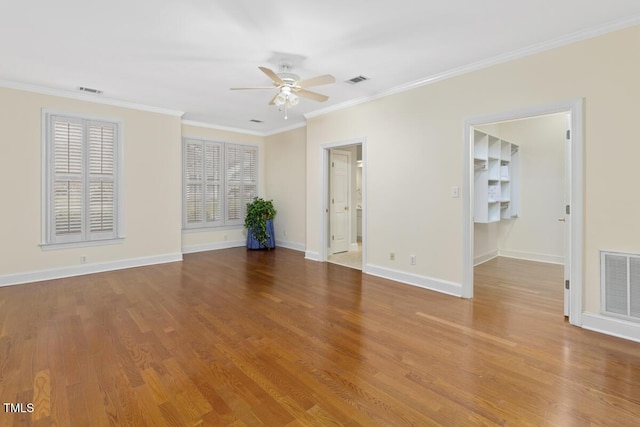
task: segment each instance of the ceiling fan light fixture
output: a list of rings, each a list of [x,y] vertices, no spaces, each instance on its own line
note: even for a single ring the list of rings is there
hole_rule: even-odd
[[[278,106],[283,106],[287,101],[287,94],[284,92],[280,92],[276,97],[274,100],[274,104]]]
[[[299,98],[295,93],[291,93],[289,94],[288,95],[288,99],[289,107],[291,107],[297,105],[299,102]]]

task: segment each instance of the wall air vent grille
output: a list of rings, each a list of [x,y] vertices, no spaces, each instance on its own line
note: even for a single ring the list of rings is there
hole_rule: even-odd
[[[602,304],[601,311],[605,314],[624,318],[628,320],[640,321],[640,255],[609,252],[601,252],[601,276]]]
[[[86,87],[79,87],[79,90],[85,92],[99,95],[103,93],[103,91],[97,89]]]

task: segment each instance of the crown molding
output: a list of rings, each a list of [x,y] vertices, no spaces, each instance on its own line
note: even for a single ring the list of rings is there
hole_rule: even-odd
[[[265,132],[263,136],[270,136],[297,129],[306,127],[306,120],[305,122],[297,123],[284,127],[276,129],[272,131]]]
[[[193,126],[224,131],[256,136],[265,137],[271,136],[277,134],[291,130],[304,127],[306,126],[306,123],[298,123],[285,127],[276,129],[271,131],[263,132],[248,130],[237,128],[218,125],[210,123],[190,120],[182,120],[182,124],[185,125]]]
[[[370,95],[338,104],[303,115],[306,119],[313,118],[368,102],[414,89],[468,73],[515,60],[592,38],[640,24],[640,15],[585,30],[579,31],[557,38],[489,58],[449,70]]]
[[[182,125],[194,126],[204,128],[237,133],[248,135],[259,136],[265,136],[264,132],[261,132],[232,127],[218,125],[210,123],[191,120],[182,120]]]
[[[179,117],[183,116],[184,112],[175,110],[135,103],[94,95],[82,93],[76,93],[71,91],[44,87],[40,86],[21,83],[4,80],[0,80],[0,87],[25,91],[42,94],[95,103],[156,113]]]

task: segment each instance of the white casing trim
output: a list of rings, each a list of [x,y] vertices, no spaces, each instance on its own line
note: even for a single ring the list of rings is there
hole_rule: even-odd
[[[184,112],[125,101],[103,97],[100,95],[93,95],[82,92],[73,92],[69,90],[56,89],[21,83],[4,80],[0,80],[0,87],[19,90],[53,96],[113,106],[150,112],[180,117],[184,116]]]
[[[640,323],[633,322],[611,317],[605,316],[595,313],[584,312],[582,315],[582,327],[589,330],[629,340],[633,341],[640,342]]]
[[[475,256],[473,261],[474,263],[474,267],[476,266],[484,263],[499,256],[498,250],[497,249],[493,251],[491,251],[481,255]]]
[[[305,119],[309,119],[369,102],[378,99],[407,91],[468,73],[515,60],[577,42],[640,24],[640,17],[635,16],[622,20],[566,35],[556,39],[536,44],[463,66],[388,89],[372,95],[345,102],[304,114]]]
[[[182,253],[185,254],[201,252],[217,250],[241,247],[246,245],[246,240],[235,240],[231,241],[226,241],[209,243],[197,245],[193,245],[187,246],[182,247]]]
[[[311,251],[305,251],[305,259],[311,260],[314,261],[321,261],[319,252]]]
[[[87,264],[43,270],[12,274],[0,276],[0,286],[16,285],[20,284],[71,277],[102,272],[145,266],[159,264],[182,261],[182,253],[171,253],[167,254],[145,257],[135,258],[99,263]]]
[[[182,249],[183,254],[195,253],[200,252],[217,250],[233,248],[246,246],[246,240],[235,240],[233,241],[228,241],[218,242],[196,245],[185,246]],[[305,252],[305,245],[301,243],[292,242],[276,240],[276,248],[280,247]]]
[[[411,273],[409,273],[369,264],[363,270],[364,273],[398,282],[409,285],[415,286],[442,293],[454,296],[461,297],[462,288],[461,284]]]
[[[539,262],[564,265],[564,258],[563,256],[534,253],[519,251],[513,251],[498,249],[498,256],[502,257],[518,259]]]
[[[305,252],[307,246],[303,243],[293,242],[288,241],[276,240],[276,247],[280,246],[281,247],[298,251],[303,252]]]
[[[569,323],[578,326],[582,325],[583,302],[582,298],[583,292],[583,214],[584,207],[583,194],[583,170],[584,166],[583,147],[583,98],[577,98],[549,104],[534,106],[467,119],[464,125],[464,176],[462,189],[463,199],[463,246],[462,263],[463,267],[462,296],[466,298],[473,298],[473,253],[474,243],[472,201],[473,178],[472,169],[473,147],[471,141],[471,129],[477,125],[569,111],[571,119],[571,194],[570,198],[571,212],[571,227],[570,276],[571,288],[569,302]]]
[[[283,127],[273,131],[264,132],[249,130],[238,128],[226,126],[221,126],[219,125],[191,120],[182,120],[182,124],[185,125],[230,132],[248,135],[258,136],[265,137],[269,136],[304,127],[306,126],[306,121],[301,123],[295,123],[289,126]]]

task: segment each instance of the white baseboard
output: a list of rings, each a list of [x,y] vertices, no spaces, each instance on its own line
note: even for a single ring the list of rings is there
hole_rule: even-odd
[[[232,248],[246,246],[246,240],[235,240],[233,241],[226,241],[210,243],[205,244],[197,245],[186,246],[182,248],[182,253],[184,254],[216,250]]]
[[[550,255],[517,251],[504,250],[500,249],[498,252],[498,256],[525,260],[539,262],[558,264],[564,264],[564,256]]]
[[[586,329],[637,342],[640,342],[640,323],[633,322],[606,316],[595,313],[582,313],[582,327]]]
[[[410,285],[419,287],[459,297],[462,295],[462,286],[461,284],[428,277],[373,265],[368,264],[363,269],[364,273]]]
[[[70,277],[115,270],[159,264],[173,262],[182,261],[182,253],[174,253],[154,256],[128,259],[100,263],[88,264],[28,272],[0,276],[0,286],[7,286]]]
[[[290,242],[286,241],[276,240],[276,247],[280,246],[285,248],[294,250],[304,252],[306,248],[306,245],[302,243]]]
[[[498,256],[498,250],[494,250],[485,254],[477,256],[474,257],[474,267],[490,260]]]
[[[318,252],[309,251],[305,251],[305,259],[311,260],[314,261],[320,261],[320,253]]]

